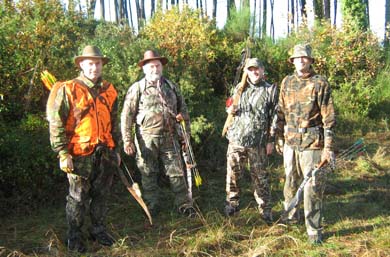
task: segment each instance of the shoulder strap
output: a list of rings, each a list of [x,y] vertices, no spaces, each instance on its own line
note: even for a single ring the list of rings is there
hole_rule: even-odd
[[[177,89],[176,85],[171,81],[165,78],[164,79],[170,87],[174,92],[177,100],[177,109],[176,111],[178,114],[180,109],[181,111],[181,100],[178,98]]]

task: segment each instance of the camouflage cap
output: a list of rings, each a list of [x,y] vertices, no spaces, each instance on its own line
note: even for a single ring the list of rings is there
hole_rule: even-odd
[[[292,50],[292,54],[288,59],[290,63],[293,63],[293,59],[299,57],[307,57],[313,60],[312,61],[314,64],[314,59],[312,55],[312,49],[310,45],[308,44],[296,44]]]
[[[245,69],[247,69],[251,67],[264,68],[264,66],[262,62],[257,58],[251,58],[246,61]]]

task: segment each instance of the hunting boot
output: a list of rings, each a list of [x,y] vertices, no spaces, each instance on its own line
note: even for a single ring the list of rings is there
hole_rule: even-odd
[[[179,206],[178,212],[184,216],[190,218],[195,218],[197,215],[197,213],[193,206],[189,204],[185,204],[180,207]]]
[[[239,207],[238,206],[234,206],[227,202],[225,206],[225,216],[230,217],[228,216],[232,216],[238,214],[239,210]]]
[[[322,233],[318,233],[317,235],[308,235],[308,239],[309,243],[311,243],[313,245],[318,245],[322,244],[323,240],[322,239]]]
[[[271,209],[263,209],[259,208],[259,211],[262,219],[268,224],[272,224],[273,220],[272,213]]]
[[[90,236],[93,241],[97,241],[100,244],[106,246],[112,246],[115,242],[115,241],[114,237],[107,232],[104,226],[98,226],[90,229],[89,232]]]
[[[75,235],[71,236],[68,236],[68,238],[66,244],[69,251],[76,251],[80,253],[85,253],[87,249],[86,248],[84,243],[80,235]]]

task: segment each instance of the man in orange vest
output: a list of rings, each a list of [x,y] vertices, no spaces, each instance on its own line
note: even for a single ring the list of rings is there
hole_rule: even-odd
[[[103,66],[110,60],[103,55],[98,47],[89,45],[84,48],[82,54],[74,58],[75,65],[82,70],[78,77],[69,81],[56,83],[51,91],[47,105],[47,117],[50,127],[50,140],[52,148],[58,154],[60,169],[66,173],[69,181],[69,193],[67,197],[66,212],[68,227],[67,246],[70,251],[86,252],[86,247],[82,239],[82,227],[86,205],[89,204],[91,227],[89,231],[90,237],[103,245],[110,246],[114,243],[114,239],[106,230],[105,223],[106,209],[106,201],[112,182],[114,172],[120,163],[120,157],[116,150],[119,134],[117,119],[117,92],[113,85],[102,79]]]

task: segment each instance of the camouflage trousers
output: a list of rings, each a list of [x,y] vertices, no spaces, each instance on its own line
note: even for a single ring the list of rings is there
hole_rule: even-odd
[[[112,183],[114,173],[117,169],[117,157],[115,152],[105,147],[98,147],[94,153],[88,156],[76,157],[73,158],[74,170],[73,174],[68,174],[69,188],[69,193],[67,197],[66,214],[69,228],[68,233],[68,239],[81,237],[81,229],[84,223],[85,210],[89,209],[91,224],[90,232],[95,235],[105,230],[105,219],[107,211],[106,203]]]
[[[247,164],[249,164],[249,170],[252,182],[252,186],[254,190],[254,196],[259,208],[260,213],[263,214],[271,211],[271,195],[269,181],[269,174],[265,167],[266,156],[264,148],[249,148],[236,145],[232,143],[229,143],[227,154],[227,165],[226,188],[226,202],[233,207],[238,207],[240,198],[240,190],[238,185],[238,181]]]
[[[176,138],[167,133],[162,136],[149,135],[137,133],[136,143],[137,153],[137,164],[142,176],[143,197],[153,216],[160,210],[161,198],[160,200],[161,192],[157,182],[160,174],[160,167],[164,175],[168,176],[171,190],[174,194],[175,199],[174,202],[175,207],[179,208],[188,205],[192,205],[192,199],[189,198],[186,182],[184,176],[184,171],[179,144]]]
[[[307,150],[301,151],[295,150],[285,143],[283,153],[285,174],[284,197],[284,208],[287,209],[290,202],[293,198],[305,175],[311,170],[320,162],[322,150]],[[320,172],[307,182],[304,188],[303,196],[305,223],[308,236],[309,235],[316,235],[320,234],[322,229],[321,222],[323,213],[322,208],[322,200],[325,186],[326,178],[325,172]],[[288,219],[299,219],[299,207],[297,207],[288,214]]]

